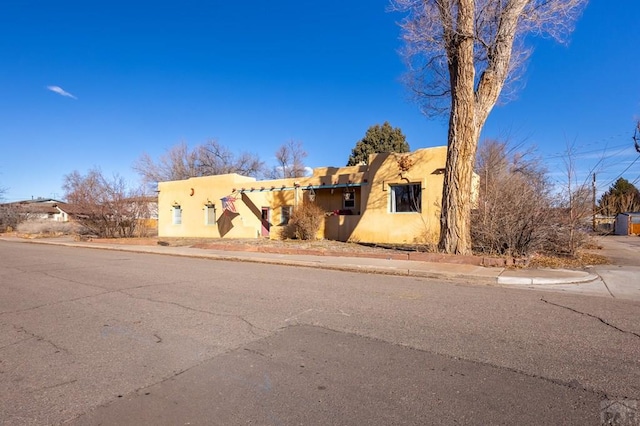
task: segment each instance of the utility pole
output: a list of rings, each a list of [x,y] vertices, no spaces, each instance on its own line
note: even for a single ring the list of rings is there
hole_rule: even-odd
[[[597,212],[596,203],[596,174],[594,171],[593,175],[592,184],[592,215],[593,213],[592,220],[592,228],[595,233],[596,229],[596,210]]]

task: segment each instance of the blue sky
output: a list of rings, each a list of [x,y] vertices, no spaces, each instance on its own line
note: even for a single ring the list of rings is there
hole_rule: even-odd
[[[255,152],[271,165],[276,148],[289,139],[301,140],[309,155],[308,166],[344,166],[351,150],[370,125],[387,121],[403,130],[412,149],[446,144],[446,119],[423,117],[399,80],[406,69],[396,50],[401,47],[397,23],[403,15],[387,12],[388,0],[265,1],[112,1],[108,2],[4,0],[0,5],[0,187],[7,188],[4,198],[11,201],[40,196],[62,198],[63,176],[77,169],[82,173],[97,166],[108,176],[118,173],[134,185],[139,178],[131,167],[144,151],[156,158],[176,143],[200,144],[213,137],[233,150]],[[537,147],[553,178],[563,181],[562,155],[568,142],[573,144],[581,180],[596,164],[600,192],[620,175],[640,185],[640,160],[632,145],[633,124],[640,116],[640,2],[636,0],[591,0],[566,46],[544,39],[531,39],[535,49],[516,99],[495,108],[483,132],[483,138],[499,138],[509,133],[513,141]]]

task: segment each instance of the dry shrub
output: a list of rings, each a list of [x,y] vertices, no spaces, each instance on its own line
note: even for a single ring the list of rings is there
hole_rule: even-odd
[[[434,231],[430,227],[429,229],[425,224],[424,228],[417,232],[413,240],[413,244],[411,244],[415,251],[422,252],[437,252],[437,245],[439,236],[438,232]]]
[[[509,151],[505,143],[490,141],[484,143],[478,154],[478,170],[481,180],[478,208],[472,213],[472,236],[474,251],[490,255],[525,256],[544,247],[553,228],[551,213],[553,211],[550,193],[550,185],[546,178],[546,171],[537,161],[528,159],[523,155]]]
[[[15,205],[9,204],[0,205],[0,232],[10,232],[15,229],[17,225],[20,221],[20,215],[18,210]]]
[[[312,202],[307,202],[295,208],[288,223],[283,230],[282,235],[285,238],[294,238],[302,240],[315,240],[324,220],[324,210],[314,203]]]
[[[588,242],[587,234],[589,222],[584,220],[591,216],[590,191],[584,186],[568,186],[559,194],[553,192],[554,188],[547,176],[547,172],[542,163],[531,156],[531,152],[519,153],[508,149],[505,143],[493,141],[484,142],[478,153],[477,171],[481,179],[478,208],[472,213],[472,236],[474,251],[485,254],[519,257],[529,256],[535,253],[544,253],[555,255],[576,256],[580,248]]]
[[[59,222],[47,220],[32,220],[19,223],[17,226],[17,231],[22,234],[55,235],[67,235],[79,233],[81,232],[81,226],[75,223],[69,222]]]

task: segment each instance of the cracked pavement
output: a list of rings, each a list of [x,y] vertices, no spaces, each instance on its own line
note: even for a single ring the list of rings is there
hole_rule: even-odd
[[[373,424],[424,423],[425,415],[434,415],[444,423],[546,423],[556,418],[567,424],[598,423],[599,401],[605,398],[640,399],[640,303],[634,301],[447,282],[423,278],[386,276],[302,268],[4,242],[0,240],[0,395],[0,419],[9,424],[172,424],[190,419],[193,424],[243,424],[249,421],[261,424],[351,424],[355,419]]]

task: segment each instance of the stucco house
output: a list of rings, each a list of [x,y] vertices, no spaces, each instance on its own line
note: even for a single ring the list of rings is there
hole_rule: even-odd
[[[447,147],[418,149],[411,153],[384,153],[371,155],[368,165],[335,168],[327,167],[315,168],[311,176],[297,178],[262,180],[236,174],[199,177],[176,181],[160,182],[158,186],[158,236],[165,237],[250,238],[268,237],[274,239],[279,238],[282,227],[286,225],[294,209],[302,203],[314,202],[325,211],[324,223],[317,237],[334,240],[385,243],[410,243],[436,241],[439,231],[440,204]]]

